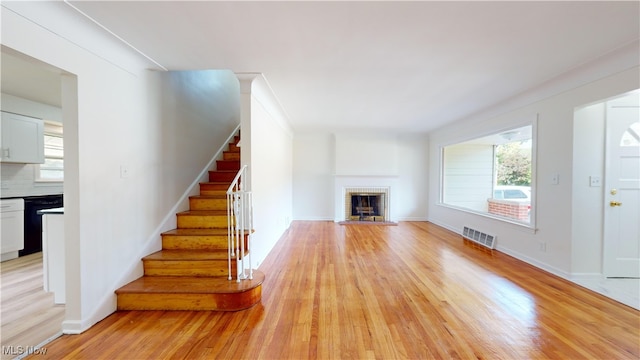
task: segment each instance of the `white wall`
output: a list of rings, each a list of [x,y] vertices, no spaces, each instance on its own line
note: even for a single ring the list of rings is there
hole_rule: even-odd
[[[372,131],[348,132],[335,133],[335,157],[334,159],[336,175],[363,176],[395,176],[398,172],[398,160],[397,137],[396,133],[383,133]]]
[[[293,135],[286,115],[283,111],[264,77],[260,74],[239,75],[241,83],[242,101],[241,162],[249,166],[251,187],[253,197],[254,233],[252,237],[252,259],[254,267],[258,267],[288,228],[292,218],[292,197]]]
[[[412,221],[425,220],[427,205],[427,176],[428,150],[425,134],[390,133],[380,134],[369,131],[334,134],[328,131],[296,132],[294,142],[294,185],[293,196],[294,220],[338,220],[334,217],[341,207],[337,204],[336,184],[351,180],[351,186],[381,186],[392,184],[394,190],[391,196],[391,212],[393,221]],[[362,156],[368,156],[364,162]]]
[[[297,132],[294,137],[293,148],[293,218],[297,220],[308,220],[325,221],[334,219],[334,208],[333,199],[335,167],[334,163],[335,151],[335,140],[333,134],[326,132]]]
[[[573,163],[574,108],[629,91],[639,87],[638,46],[635,44],[628,49],[579,68],[538,91],[543,97],[526,105],[521,105],[537,96],[531,92],[500,107],[466,119],[433,132],[429,135],[431,158],[429,176],[429,220],[459,233],[463,226],[470,226],[497,235],[497,245],[499,250],[562,276],[569,278],[574,271],[590,271],[598,267],[597,262],[587,270],[584,265],[574,268],[573,262],[573,240],[578,234],[572,232],[573,214],[575,210],[571,196],[582,196],[571,192],[574,181]],[[496,129],[500,129],[537,115],[537,157],[535,203],[536,221],[535,230],[442,206],[438,202],[440,168],[437,155],[441,146],[460,138],[480,136]],[[554,185],[551,178],[559,174],[559,184]],[[546,97],[550,88],[557,94]],[[595,261],[592,255],[587,262]],[[591,161],[585,157],[580,161]]]
[[[239,95],[237,79],[228,72],[211,73],[208,81],[203,83],[192,73],[160,73],[147,70],[152,64],[100,32],[90,35],[92,29],[61,1],[34,5],[27,3],[13,3],[14,10],[2,10],[2,44],[66,71],[63,89],[77,93],[73,98],[63,92],[63,114],[65,126],[65,156],[68,166],[65,170],[65,227],[67,250],[67,309],[63,330],[68,333],[83,331],[115,310],[115,289],[142,272],[140,258],[159,245],[159,232],[173,221],[175,207],[233,128],[239,123]],[[211,101],[206,108],[192,108],[204,95]],[[124,166],[128,171],[125,177],[120,172]],[[191,88],[199,91],[186,92]]]
[[[601,274],[602,270],[603,203],[604,204],[603,187],[589,187],[589,176],[600,176],[602,184],[604,180],[605,122],[605,103],[599,103],[585,107],[576,109],[573,127],[573,160],[573,182],[572,186],[573,198],[572,229],[573,235],[572,250],[572,271],[574,275]]]
[[[398,179],[397,177],[398,190],[394,196],[398,204],[395,210],[398,221],[426,221],[428,204],[428,175],[429,151],[427,138],[426,134],[416,133],[400,133],[398,136],[397,148],[398,146]]]

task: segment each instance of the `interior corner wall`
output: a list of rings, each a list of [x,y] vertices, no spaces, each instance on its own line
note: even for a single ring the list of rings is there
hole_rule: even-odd
[[[113,312],[116,307],[115,289],[142,272],[141,258],[151,242],[160,245],[159,228],[166,218],[173,218],[172,209],[220,146],[219,139],[225,140],[239,122],[239,93],[237,79],[231,74],[219,73],[206,96],[215,104],[196,109],[192,107],[203,94],[188,94],[186,90],[198,80],[191,74],[167,74],[147,70],[150,63],[123,45],[117,56],[89,51],[70,38],[57,35],[58,31],[46,27],[53,23],[67,27],[75,26],[67,22],[38,24],[36,18],[30,19],[30,3],[21,6],[26,11],[21,14],[2,10],[2,45],[64,70],[73,81],[65,83],[67,87],[77,89],[76,99],[69,99],[62,104],[76,108],[62,108],[63,115],[74,117],[65,120],[65,158],[69,157],[65,174],[65,224],[67,251],[67,310],[62,327],[65,333],[80,333]],[[75,34],[85,33],[86,22],[79,20]],[[69,8],[64,5],[50,2],[47,6]],[[127,59],[120,64],[109,59]],[[106,47],[113,53],[115,44]]]
[[[573,214],[576,210],[572,197],[582,195],[573,191],[573,183],[587,181],[582,173],[573,173],[574,155],[582,158],[578,161],[590,161],[585,153],[574,153],[574,109],[604,99],[636,89],[640,86],[640,69],[637,65],[625,70],[614,71],[607,76],[582,82],[584,85],[574,87],[550,97],[507,111],[503,114],[484,118],[471,117],[430,133],[429,198],[429,221],[460,233],[465,225],[497,235],[497,249],[564,278],[571,278],[575,271],[587,271],[584,264],[577,268],[573,265],[574,239],[576,235],[572,231]],[[443,206],[439,202],[441,163],[438,157],[441,147],[464,138],[473,138],[537,114],[537,151],[535,201],[536,224],[533,230],[480,215]],[[599,266],[594,257],[601,258],[602,254],[588,256],[597,264],[589,265],[592,271]],[[588,223],[598,212],[580,220]],[[560,181],[555,185],[552,180],[558,174]],[[586,78],[594,75],[587,73]]]

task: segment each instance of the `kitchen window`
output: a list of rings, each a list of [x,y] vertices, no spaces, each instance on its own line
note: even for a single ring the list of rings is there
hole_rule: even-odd
[[[63,131],[63,127],[61,123],[49,121],[45,121],[44,126],[44,152],[45,162],[39,165],[37,181],[63,181],[64,177],[64,152]]]

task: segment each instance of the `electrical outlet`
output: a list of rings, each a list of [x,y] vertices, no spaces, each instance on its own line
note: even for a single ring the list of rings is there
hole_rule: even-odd
[[[590,187],[600,187],[601,185],[601,178],[598,176],[591,176],[589,177],[590,183]]]
[[[559,174],[557,173],[553,174],[552,173],[551,180],[551,184],[554,185],[558,185],[559,183]]]
[[[542,252],[546,252],[546,243],[544,242],[540,242],[539,245],[539,250]]]

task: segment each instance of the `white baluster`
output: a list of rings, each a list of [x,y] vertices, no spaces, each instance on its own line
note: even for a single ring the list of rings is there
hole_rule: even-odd
[[[237,265],[239,265],[243,255],[241,251],[241,241],[239,232],[240,230],[240,225],[241,221],[240,217],[241,211],[240,197],[242,196],[237,191],[234,195],[233,205],[234,207],[234,217],[235,223],[234,236],[236,240],[235,244],[236,248],[236,261]],[[238,267],[237,270],[237,282],[240,282],[240,268]]]
[[[249,279],[253,279],[252,255],[251,240],[252,236],[251,231],[253,228],[253,218],[252,197],[252,193],[247,193],[248,203],[248,214],[249,220],[248,224],[249,224],[247,231],[247,236],[248,238],[247,243],[249,250],[249,254],[248,258],[249,262]]]
[[[231,221],[232,217],[231,202],[231,195],[227,193],[227,219],[228,227],[227,232],[228,248],[228,280],[232,280],[231,264],[231,260],[234,255],[232,252],[233,247],[232,230]]]
[[[245,165],[238,173],[227,191],[228,238],[228,242],[229,250],[228,254],[229,262],[229,280],[232,280],[231,271],[231,263],[232,259],[236,258],[237,276],[237,281],[253,278],[253,273],[251,257],[251,229],[253,229],[252,206],[252,194],[244,190],[246,179],[246,172],[247,168]],[[245,235],[247,239],[245,243]],[[248,274],[246,272],[248,266]]]

